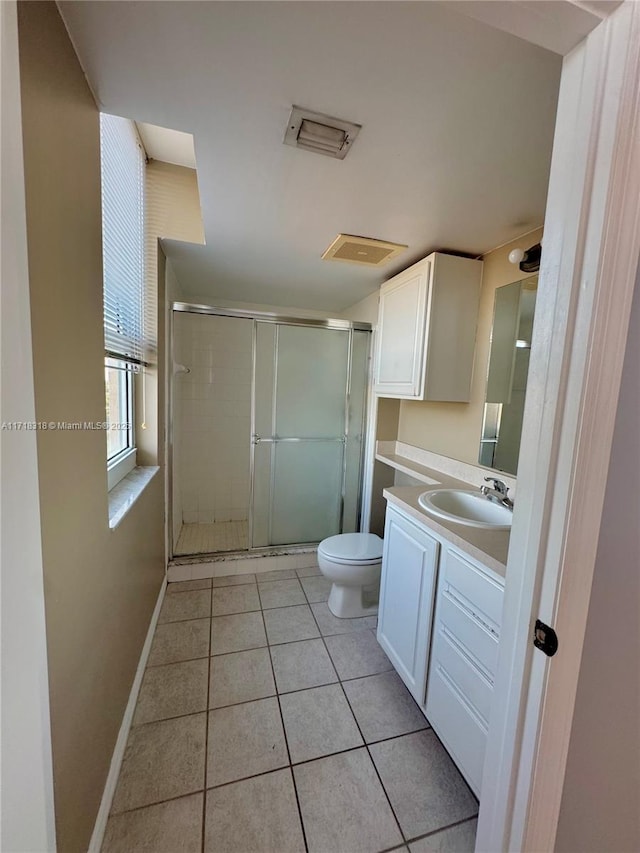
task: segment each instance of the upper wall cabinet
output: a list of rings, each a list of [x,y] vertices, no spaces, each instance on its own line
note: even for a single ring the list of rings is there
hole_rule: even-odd
[[[374,391],[380,396],[419,400],[451,402],[469,402],[482,271],[481,261],[439,253],[433,253],[382,285],[380,296]]]

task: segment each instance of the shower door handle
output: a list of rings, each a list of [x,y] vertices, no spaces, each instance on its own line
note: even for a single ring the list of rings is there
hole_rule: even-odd
[[[339,442],[345,444],[346,442],[346,436],[336,437],[323,437],[319,438],[313,437],[304,438],[294,437],[282,438],[277,436],[269,437],[264,437],[254,434],[252,437],[252,444],[265,443],[291,443],[314,442]]]

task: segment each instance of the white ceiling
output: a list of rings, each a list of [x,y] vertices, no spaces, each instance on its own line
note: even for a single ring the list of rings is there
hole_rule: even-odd
[[[206,247],[169,242],[168,249],[176,275],[189,298],[207,302],[218,298],[339,311],[369,294],[385,279],[436,248],[479,255],[543,223],[561,57],[432,2],[60,2],[61,10],[101,109],[141,121],[194,134]],[[344,162],[283,145],[282,141],[292,103],[360,123],[363,128]],[[408,251],[380,270],[323,261],[319,257],[339,232],[409,244]]]

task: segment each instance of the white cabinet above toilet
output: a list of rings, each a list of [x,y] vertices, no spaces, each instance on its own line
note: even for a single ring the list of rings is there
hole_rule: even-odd
[[[482,271],[482,261],[439,253],[432,254],[392,278],[381,287],[380,296],[374,390],[379,396],[432,401],[469,402]]]

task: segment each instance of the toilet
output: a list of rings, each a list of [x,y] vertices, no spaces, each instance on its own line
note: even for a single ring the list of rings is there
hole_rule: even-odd
[[[330,610],[337,618],[352,618],[375,614],[378,609],[378,593],[382,562],[383,540],[375,534],[361,533],[346,533],[332,536],[322,541],[318,547],[318,562],[321,573],[333,584],[329,595],[328,604]]]

